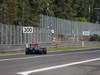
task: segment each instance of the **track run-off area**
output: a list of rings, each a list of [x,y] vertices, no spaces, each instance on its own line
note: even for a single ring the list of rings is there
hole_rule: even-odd
[[[0,75],[100,75],[100,50],[88,50],[86,51],[77,51],[72,52],[62,51],[49,53],[46,55],[26,55],[22,54],[14,55],[0,55]]]

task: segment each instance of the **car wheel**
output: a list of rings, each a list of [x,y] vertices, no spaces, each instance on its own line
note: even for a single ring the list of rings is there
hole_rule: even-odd
[[[29,55],[29,52],[26,51],[25,54],[28,55]]]
[[[27,55],[31,54],[29,52],[29,48],[26,48],[25,50],[25,54]]]
[[[46,50],[44,47],[43,54],[47,54],[47,49]]]

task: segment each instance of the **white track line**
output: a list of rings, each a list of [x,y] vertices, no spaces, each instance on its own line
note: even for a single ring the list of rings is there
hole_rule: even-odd
[[[78,52],[67,53],[59,54],[46,55],[35,56],[27,57],[12,58],[5,59],[1,59],[0,62],[3,61],[8,61],[21,60],[29,59],[41,57],[54,56],[66,55],[73,54],[78,54],[87,53],[91,53],[100,52],[100,51],[96,50],[94,51],[90,51]]]
[[[21,72],[15,73],[17,74],[24,75],[28,75],[32,73],[40,72],[54,69],[62,68],[71,66],[85,63],[96,61],[100,60],[100,58],[96,58],[94,59],[86,60],[84,61],[74,62],[66,64],[59,65],[48,67],[37,69],[29,71]]]
[[[11,61],[18,60],[29,59],[40,57],[44,57],[42,56],[33,56],[29,57],[25,57],[15,58],[5,59],[1,59],[0,61]]]
[[[5,55],[1,54],[0,56],[9,56],[16,55],[25,54],[23,53],[19,53],[17,54],[5,54],[7,55],[3,54]]]

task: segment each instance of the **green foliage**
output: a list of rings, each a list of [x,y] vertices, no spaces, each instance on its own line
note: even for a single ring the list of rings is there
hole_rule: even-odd
[[[80,18],[74,18],[74,21],[86,22],[89,20],[83,17],[78,17]]]
[[[71,20],[84,21],[90,21],[95,22],[97,21],[97,11],[94,13],[94,8],[100,8],[100,0],[0,0],[0,23],[10,24],[21,25],[26,25],[39,26],[39,19],[38,15],[43,14],[45,15],[57,17]],[[94,14],[95,14],[96,14],[95,16]]]
[[[6,0],[2,1],[2,3],[0,5],[1,6],[0,9],[1,9],[0,14],[1,14],[0,16],[1,18],[0,17],[0,22],[4,23],[11,24],[15,21],[16,17],[16,9],[12,9],[15,8],[16,8],[16,4],[15,0]]]
[[[93,35],[90,36],[90,41],[100,41],[100,35],[95,34]]]

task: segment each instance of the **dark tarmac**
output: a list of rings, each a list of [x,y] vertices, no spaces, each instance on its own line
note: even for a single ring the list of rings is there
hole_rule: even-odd
[[[48,70],[41,71],[37,72],[30,72],[29,74],[25,74],[26,71],[30,71],[33,70],[33,71],[38,69],[39,71],[39,69],[48,68],[54,66],[62,65],[65,64],[69,64],[71,63],[84,61],[93,59],[100,58],[100,50],[96,50],[94,51],[88,50],[90,51],[84,51],[68,52],[59,52],[49,53],[46,55],[23,55],[25,54],[21,55],[22,54],[16,55],[0,56],[0,75],[100,75],[100,60],[89,62],[78,64],[67,66],[59,68]],[[17,73],[22,73],[20,72],[24,72],[23,74],[19,74]]]

